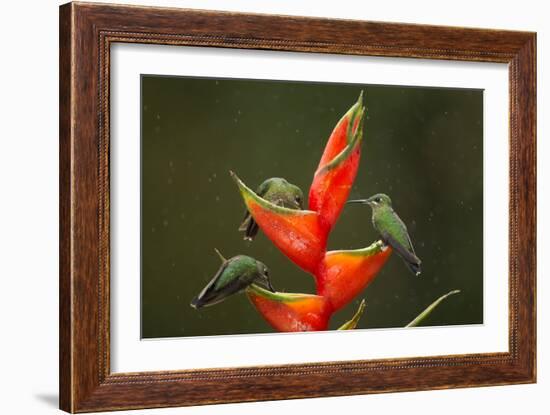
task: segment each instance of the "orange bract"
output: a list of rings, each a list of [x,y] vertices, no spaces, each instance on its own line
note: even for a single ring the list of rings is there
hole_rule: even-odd
[[[365,249],[348,251],[335,251],[327,252],[318,276],[317,289],[319,295],[325,296],[335,311],[346,305],[368,285],[374,278],[385,263],[392,251],[391,247],[385,246],[378,242]]]

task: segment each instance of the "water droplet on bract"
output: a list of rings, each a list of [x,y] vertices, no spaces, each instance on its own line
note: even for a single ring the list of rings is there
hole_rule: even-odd
[[[163,220],[163,226],[166,227],[167,227],[169,223],[168,220],[164,219],[166,220]]]

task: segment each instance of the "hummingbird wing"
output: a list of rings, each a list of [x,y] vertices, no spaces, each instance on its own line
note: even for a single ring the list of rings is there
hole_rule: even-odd
[[[220,267],[216,273],[212,278],[196,297],[192,300],[191,305],[196,308],[202,307],[206,305],[211,305],[216,303],[212,302],[214,296],[213,294],[216,290],[216,285],[219,284],[220,277],[222,276],[228,265],[228,261],[225,261]]]
[[[421,264],[421,260],[416,256],[413,250],[405,246],[390,234],[387,232],[383,232],[381,235],[383,240],[388,244],[394,248],[401,257],[408,262],[419,265]]]
[[[405,262],[408,267],[415,275],[419,275],[421,271],[420,266],[422,261],[417,257],[406,226],[396,213],[393,211],[386,229],[379,229],[381,236],[384,241],[395,249],[398,254]]]
[[[220,267],[216,273],[203,289],[193,300],[191,305],[196,308],[213,305],[218,303],[230,296],[243,290],[255,276],[249,269],[245,269],[239,268],[234,259],[230,259],[225,261]]]

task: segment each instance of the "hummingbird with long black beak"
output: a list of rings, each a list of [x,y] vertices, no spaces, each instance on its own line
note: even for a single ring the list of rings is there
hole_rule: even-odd
[[[260,197],[278,206],[293,209],[303,210],[304,196],[302,190],[297,186],[288,182],[283,178],[269,178],[260,184],[255,193]],[[247,209],[243,221],[239,227],[239,231],[244,232],[244,239],[252,241],[258,232],[259,227]]]
[[[348,201],[347,203],[356,203],[369,205],[372,209],[372,222],[374,227],[379,233],[384,243],[392,247],[403,260],[409,269],[416,275],[420,275],[421,271],[421,260],[417,257],[406,226],[404,223],[393,209],[390,197],[385,194],[380,193],[374,195],[367,199],[353,200]]]
[[[250,284],[256,284],[265,288],[273,292],[275,291],[270,281],[268,268],[261,262],[251,257],[243,255],[238,255],[228,259],[224,258],[220,252],[216,250],[222,262],[222,264],[214,276],[198,295],[191,302],[190,306],[196,309],[217,304],[232,295],[244,291]]]

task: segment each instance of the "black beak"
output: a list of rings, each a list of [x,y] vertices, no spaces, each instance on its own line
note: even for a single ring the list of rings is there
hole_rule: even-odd
[[[350,200],[345,203],[349,204],[368,204],[370,203],[369,199],[360,199],[358,200]]]
[[[268,276],[267,279],[267,283],[268,287],[271,292],[275,293],[276,291],[273,286]]]

